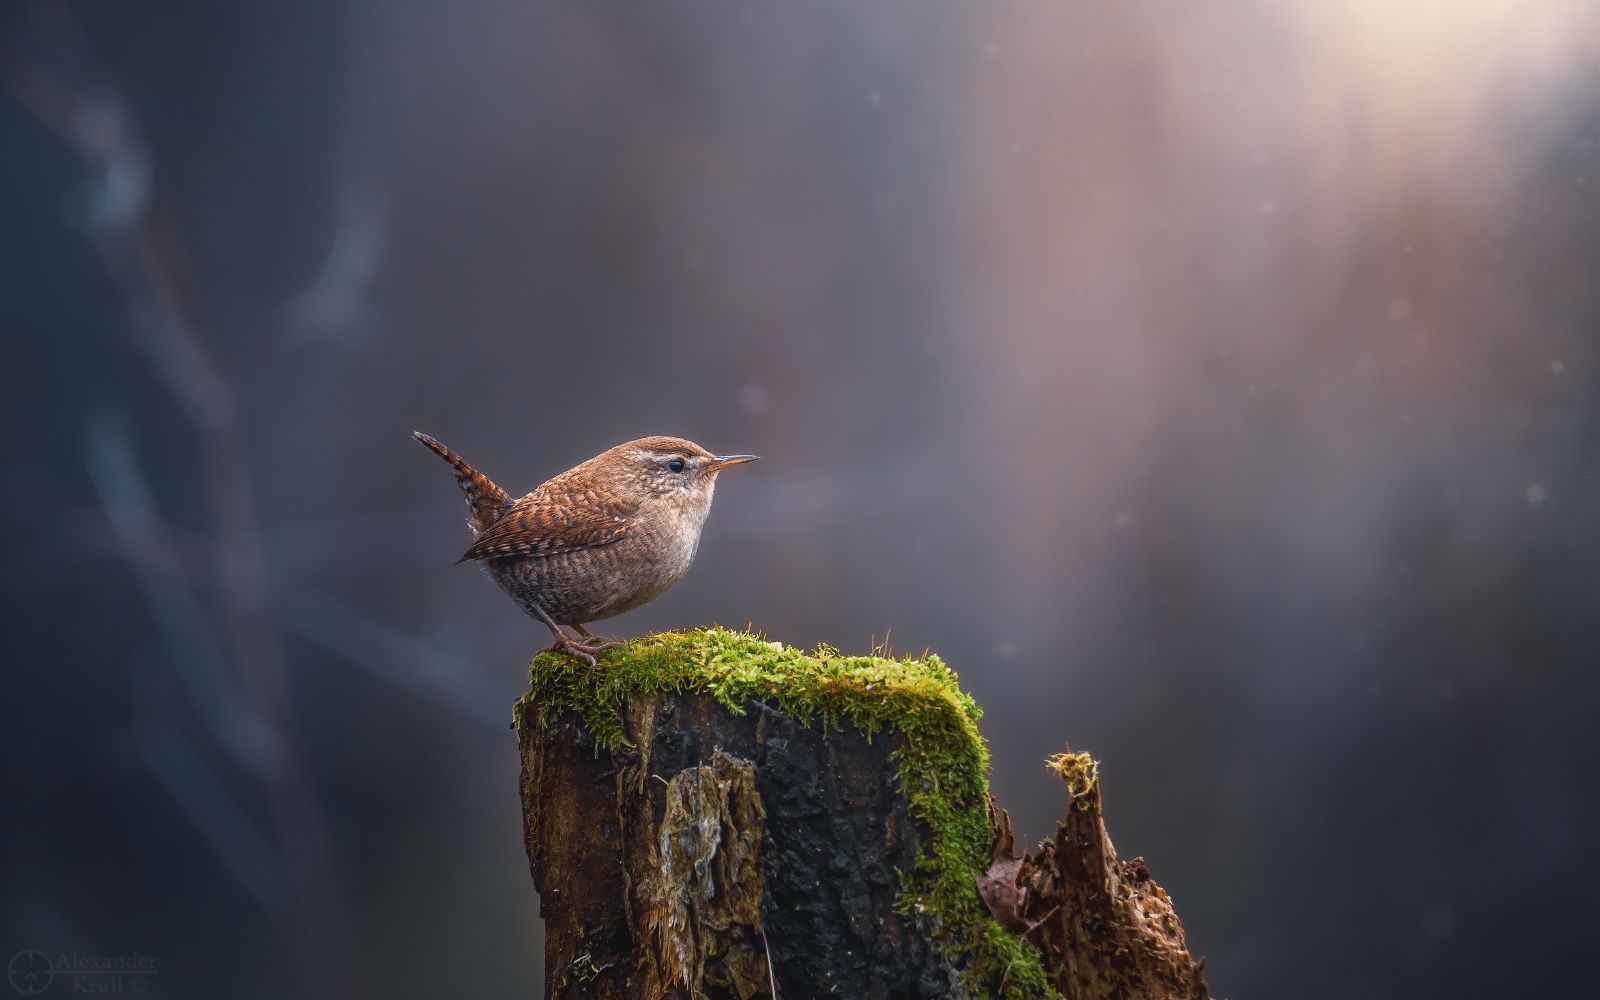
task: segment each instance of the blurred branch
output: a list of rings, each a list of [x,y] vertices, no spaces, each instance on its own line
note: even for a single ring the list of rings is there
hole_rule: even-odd
[[[130,114],[98,69],[92,48],[62,3],[39,3],[29,12],[24,30],[51,65],[8,58],[5,75],[24,106],[80,155],[90,184],[92,232],[104,262],[125,297],[146,354],[193,425],[199,441],[187,466],[200,469],[216,538],[214,576],[226,584],[214,589],[214,614],[225,626],[226,657],[214,648],[205,654],[232,665],[244,706],[231,711],[257,732],[240,744],[222,741],[259,765],[254,771],[269,806],[296,910],[291,929],[311,958],[316,981],[334,996],[359,995],[342,904],[327,862],[323,824],[298,749],[290,737],[287,667],[277,635],[266,616],[265,570],[233,392],[219,362],[201,309],[197,283],[181,237],[160,207],[153,162]],[[124,442],[103,426],[92,432],[89,461],[114,526],[131,555],[170,558],[151,497]],[[179,662],[189,657],[187,628],[207,618],[194,594],[156,585],[144,574],[140,576]],[[156,758],[169,776],[187,751],[157,744]],[[221,687],[212,692],[224,705],[235,700]],[[189,811],[197,818],[217,815],[196,805]]]
[[[369,287],[381,263],[386,232],[382,201],[371,185],[361,185],[343,199],[339,221],[323,265],[311,286],[291,301],[286,309],[290,339],[304,342],[323,340],[337,342],[348,348],[364,347],[376,339],[377,327],[368,298]]]
[[[156,512],[149,488],[119,427],[104,416],[91,424],[85,462],[117,541],[155,621],[171,648],[170,660],[198,714],[221,747],[239,764],[262,780],[271,774],[279,751],[276,736],[238,689],[237,680],[224,673],[225,650],[187,579],[186,570]]]
[[[413,636],[397,631],[324,593],[315,593],[302,585],[284,587],[271,602],[280,627],[338,657],[426,697],[429,702],[446,705],[472,721],[499,730],[506,725],[505,713],[497,708],[503,699],[466,666],[465,657],[441,655]]]

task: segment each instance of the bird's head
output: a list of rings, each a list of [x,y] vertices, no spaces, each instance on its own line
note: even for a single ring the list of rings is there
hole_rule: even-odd
[[[756,460],[755,455],[716,455],[688,440],[663,435],[638,439],[615,447],[601,457],[629,487],[657,498],[709,505],[717,476],[723,469]]]

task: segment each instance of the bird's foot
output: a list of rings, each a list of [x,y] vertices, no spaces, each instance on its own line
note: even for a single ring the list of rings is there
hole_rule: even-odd
[[[593,634],[581,624],[575,624],[571,626],[583,637],[578,641],[584,648],[590,651],[601,651],[615,648],[619,648],[625,644],[622,640]]]
[[[596,660],[587,647],[581,642],[562,635],[545,652],[563,652],[581,661],[585,662],[592,667],[596,665]]]

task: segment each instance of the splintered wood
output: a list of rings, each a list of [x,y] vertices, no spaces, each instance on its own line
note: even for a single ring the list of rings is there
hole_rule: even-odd
[[[1039,947],[1066,1000],[1114,1000],[1128,998],[1156,1000],[1209,1000],[1200,962],[1191,957],[1182,927],[1168,895],[1153,879],[1143,857],[1120,861],[1103,824],[1098,765],[1087,753],[1057,755],[1048,762],[1068,786],[1068,811],[1052,839],[1045,840],[1036,853],[1017,858],[1009,816],[990,800],[996,835],[993,865],[978,881],[980,896],[1001,925]]]

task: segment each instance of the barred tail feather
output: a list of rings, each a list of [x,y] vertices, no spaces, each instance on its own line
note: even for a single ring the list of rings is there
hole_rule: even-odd
[[[413,431],[413,437],[453,467],[457,484],[464,495],[470,512],[467,522],[475,535],[481,533],[497,521],[511,505],[511,499],[503,489],[437,440],[421,432]]]

